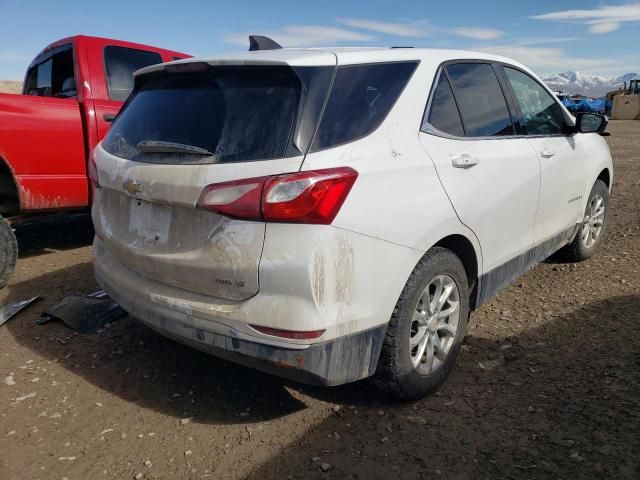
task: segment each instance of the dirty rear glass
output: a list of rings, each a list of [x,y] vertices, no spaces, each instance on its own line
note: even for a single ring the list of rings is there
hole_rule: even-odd
[[[113,125],[103,143],[103,147],[111,154],[131,160],[154,163],[184,164],[195,163],[224,163],[274,159],[306,154],[331,80],[334,67],[244,66],[207,67],[204,71],[185,73],[158,72],[139,79],[135,90]]]

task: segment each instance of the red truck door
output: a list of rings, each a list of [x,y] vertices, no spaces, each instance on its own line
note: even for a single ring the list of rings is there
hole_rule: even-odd
[[[71,44],[65,44],[52,49],[35,60],[27,72],[24,90],[25,95],[0,95],[0,154],[11,166],[16,180],[22,211],[54,210],[64,208],[85,207],[88,203],[89,193],[85,167],[86,153],[80,107],[76,97],[76,75],[74,65],[74,52]]]
[[[11,164],[15,172],[23,211],[49,210],[62,208],[85,207],[88,202],[88,186],[85,168],[85,153],[82,120],[79,105],[75,99],[69,99],[33,96],[0,95],[0,115],[4,119],[0,124],[0,157],[16,160]]]

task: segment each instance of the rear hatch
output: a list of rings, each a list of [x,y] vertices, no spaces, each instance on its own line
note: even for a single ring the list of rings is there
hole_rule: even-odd
[[[97,234],[107,251],[119,262],[153,280],[191,291],[232,300],[245,300],[258,292],[258,267],[264,241],[265,225],[263,221],[237,220],[195,207],[206,185],[243,179],[298,171],[311,141],[330,82],[333,67],[294,67],[283,65],[216,66],[203,63],[186,63],[171,69],[155,71],[137,76],[135,89],[101,145],[94,151],[96,189],[92,214]]]

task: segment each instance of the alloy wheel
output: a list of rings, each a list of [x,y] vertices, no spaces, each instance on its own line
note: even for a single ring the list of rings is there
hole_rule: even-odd
[[[423,374],[430,374],[442,366],[453,345],[457,331],[460,317],[460,295],[458,287],[453,279],[447,275],[438,275],[430,281],[424,290],[416,306],[413,316],[411,327],[410,345],[411,359],[416,370]]]
[[[595,244],[601,233],[605,216],[605,202],[602,195],[598,194],[593,197],[590,202],[585,216],[583,222],[580,233],[582,242],[585,248],[590,248]]]

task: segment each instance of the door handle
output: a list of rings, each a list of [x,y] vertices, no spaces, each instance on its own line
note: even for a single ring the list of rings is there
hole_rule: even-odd
[[[116,117],[116,115],[114,114],[105,113],[103,116],[103,120],[106,122],[110,123],[114,121]]]
[[[467,169],[473,167],[479,163],[479,159],[468,154],[462,154],[451,158],[452,164],[453,167],[458,168]]]
[[[542,149],[540,153],[540,156],[544,158],[549,158],[554,156],[556,154],[550,149],[545,147],[545,148]]]

